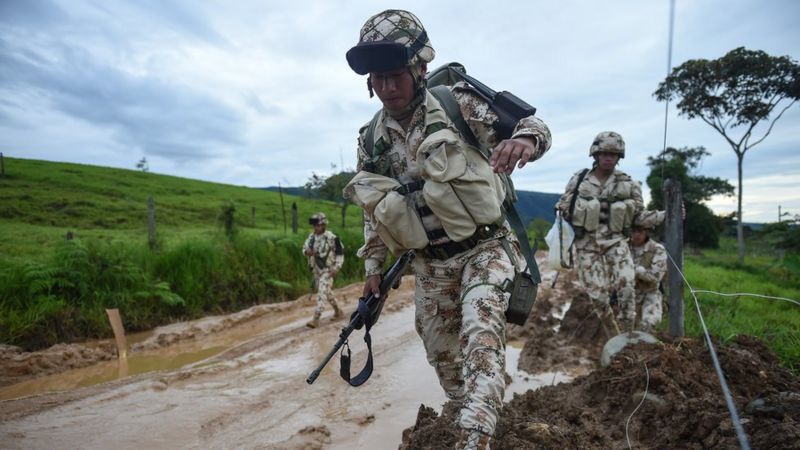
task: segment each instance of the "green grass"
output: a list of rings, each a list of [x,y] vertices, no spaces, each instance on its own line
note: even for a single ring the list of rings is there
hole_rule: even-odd
[[[335,203],[284,195],[282,205],[279,193],[128,170],[10,158],[5,158],[6,176],[0,179],[0,343],[19,345],[30,351],[60,342],[112,336],[104,308],[120,308],[127,330],[142,330],[174,321],[239,310],[255,304],[279,301],[296,297],[308,291],[312,279],[300,248],[309,231],[306,220],[313,212],[324,211],[331,219],[330,229],[341,237],[346,249],[346,263],[336,280],[337,287],[362,278],[363,268],[354,253],[362,241],[360,210],[351,206],[347,211],[348,228],[339,227],[341,206]],[[147,242],[147,198],[154,197],[159,248],[151,251]],[[235,235],[227,236],[217,220],[225,205],[234,205]],[[291,233],[291,203],[298,205],[299,233]],[[284,208],[288,224],[284,230]],[[65,239],[69,231],[74,240]]]
[[[786,301],[745,296],[727,297],[704,293],[697,293],[700,309],[711,334],[724,342],[740,334],[746,334],[758,337],[765,341],[776,354],[784,365],[794,372],[800,371],[800,306]],[[800,301],[800,276],[796,273],[788,272],[761,246],[760,251],[749,254],[744,265],[736,263],[735,240],[723,239],[719,250],[704,251],[699,255],[686,255],[684,267],[685,275],[694,289],[728,293],[748,293],[774,297],[780,297]],[[686,334],[692,336],[703,336],[694,300],[687,287],[685,293],[685,320]],[[750,247],[758,247],[758,242],[751,242]]]

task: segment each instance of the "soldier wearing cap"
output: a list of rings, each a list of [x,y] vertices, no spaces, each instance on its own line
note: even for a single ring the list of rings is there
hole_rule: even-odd
[[[360,31],[359,42],[346,55],[350,67],[360,75],[366,75],[369,95],[377,94],[383,107],[375,117],[374,135],[368,123],[358,132],[358,173],[343,193],[365,209],[365,244],[357,252],[365,261],[366,279],[364,294],[387,295],[379,290],[381,269],[390,249],[395,254],[411,249],[417,250],[412,269],[416,277],[415,326],[446,395],[449,409],[457,411],[456,420],[462,430],[458,448],[488,448],[504,393],[507,294],[501,285],[525,265],[518,243],[498,207],[504,194],[497,182],[499,172],[507,173],[541,157],[550,146],[550,131],[540,119],[529,115],[518,122],[510,139],[500,140],[491,125],[498,119],[485,100],[461,83],[450,88],[464,118],[476,137],[492,152],[490,160],[483,159],[471,148],[426,86],[427,65],[436,55],[424,27],[417,17],[404,10],[387,10],[369,18]],[[466,181],[457,185],[448,182],[456,178]],[[487,202],[486,208],[474,208],[481,201]],[[464,189],[465,196],[455,195],[457,189]]]
[[[337,236],[326,228],[328,222],[325,214],[320,212],[311,216],[309,223],[314,228],[307,238],[303,246],[303,253],[307,258],[317,284],[317,301],[312,320],[305,325],[311,328],[317,328],[326,301],[334,308],[334,319],[341,318],[343,314],[332,291],[333,279],[342,266],[344,261],[343,246]]]
[[[636,313],[635,302],[635,278],[633,262],[627,238],[630,234],[633,219],[644,207],[640,185],[623,172],[615,168],[625,153],[625,145],[621,135],[612,131],[600,132],[591,144],[589,154],[594,160],[592,168],[579,171],[573,175],[556,206],[564,218],[570,221],[576,233],[574,244],[577,260],[576,266],[581,284],[592,301],[598,306],[602,317],[616,328],[618,322],[614,320],[614,312],[623,329],[632,330]]]
[[[651,238],[650,233],[663,222],[665,215],[664,211],[645,211],[637,216],[633,223],[630,246],[635,267],[635,285],[637,309],[641,310],[639,325],[642,330],[647,331],[654,329],[662,319],[662,312],[663,296],[659,286],[667,271],[667,253],[665,247]]]

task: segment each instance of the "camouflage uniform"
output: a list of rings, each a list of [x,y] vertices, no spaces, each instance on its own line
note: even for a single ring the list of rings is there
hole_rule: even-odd
[[[314,314],[314,319],[319,319],[326,301],[330,303],[334,310],[338,311],[338,304],[332,292],[333,278],[332,274],[340,270],[344,261],[343,247],[338,237],[330,231],[327,230],[320,234],[311,233],[307,238],[303,247],[303,251],[313,250],[316,254],[309,257],[309,264],[312,269],[317,285],[317,302]]]
[[[617,317],[631,326],[636,314],[635,304],[634,281],[635,276],[632,258],[627,239],[623,232],[611,232],[608,223],[608,217],[601,213],[599,226],[592,232],[577,230],[574,244],[577,260],[576,266],[581,284],[590,298],[604,309],[610,304],[612,297],[616,295],[617,305]],[[606,199],[617,197],[617,184],[624,182],[630,183],[632,187],[629,198],[634,200],[637,213],[644,208],[640,186],[623,172],[615,170],[605,183],[601,183],[591,170],[583,179],[578,190],[578,195],[583,198]],[[569,213],[569,207],[580,173],[579,171],[570,180],[557,205],[558,209],[564,213]]]
[[[659,285],[667,271],[667,255],[665,247],[652,239],[648,239],[642,246],[631,245],[631,250],[635,267],[635,286],[637,307],[641,307],[641,318],[640,323],[643,330],[653,329],[662,319],[662,308],[663,296],[659,289]]]
[[[475,247],[447,259],[434,259],[419,251],[413,265],[416,281],[416,303],[415,326],[424,344],[429,362],[434,368],[447,397],[463,404],[459,417],[460,427],[493,434],[505,387],[505,313],[509,296],[500,287],[504,280],[513,278],[515,271],[523,268],[524,260],[509,224],[505,222]],[[433,96],[426,92],[425,98],[415,111],[406,130],[384,110],[376,131],[376,138],[382,139],[385,150],[378,166],[384,165],[384,171],[405,185],[422,179],[416,159],[417,149],[426,136],[426,112],[440,107]],[[497,118],[486,102],[457,84],[452,89],[464,116],[477,138],[492,148],[497,144],[497,138],[491,125]],[[364,258],[367,276],[380,273],[388,251],[365,214],[365,244],[357,253]],[[550,146],[550,129],[539,119],[532,116],[523,119],[518,123],[513,137],[533,137],[537,141],[536,150],[530,161],[540,158]],[[364,145],[366,126],[359,136],[359,170],[370,160]],[[427,231],[442,229],[441,222],[434,214],[421,217]],[[420,190],[405,196],[422,210],[427,206]],[[449,238],[445,235],[432,242],[437,245],[448,242]]]

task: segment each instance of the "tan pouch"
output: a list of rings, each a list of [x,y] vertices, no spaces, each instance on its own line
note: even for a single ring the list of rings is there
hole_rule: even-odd
[[[421,249],[428,245],[428,239],[421,221],[414,207],[405,197],[394,190],[401,185],[398,181],[392,178],[361,171],[347,185],[344,190],[344,195],[367,212],[377,233],[381,239],[394,254],[401,253],[409,249]]]
[[[610,203],[609,208],[609,230],[614,233],[622,232],[625,227],[625,221],[627,213],[627,206],[625,202],[621,201]]]
[[[494,173],[488,163],[478,150],[465,145],[451,129],[442,129],[428,136],[418,149],[418,161],[422,161],[422,172],[427,179],[422,193],[426,203],[440,220],[449,238],[457,242],[472,236],[477,226],[496,222],[502,216],[501,205],[505,195],[501,180]]]
[[[588,198],[580,197],[576,200],[573,217],[571,222],[574,227],[581,227],[586,231],[591,232],[596,231],[599,226],[600,208],[600,203],[598,199],[594,198],[586,199]]]

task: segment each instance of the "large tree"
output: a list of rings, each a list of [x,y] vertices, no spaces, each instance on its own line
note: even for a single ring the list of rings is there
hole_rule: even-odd
[[[695,245],[699,247],[714,248],[718,246],[720,219],[703,203],[715,195],[733,195],[734,187],[726,180],[715,177],[708,177],[696,174],[703,157],[710,155],[703,147],[675,149],[670,147],[659,158],[648,157],[648,166],[652,169],[646,180],[651,192],[651,200],[648,205],[648,209],[664,209],[663,184],[665,179],[670,178],[680,182],[682,189],[682,195],[686,210],[684,241]]]
[[[775,123],[800,97],[800,67],[790,56],[774,57],[760,50],[750,50],[740,47],[715,60],[698,59],[687,61],[674,69],[659,86],[654,95],[660,102],[677,98],[679,112],[690,119],[698,117],[721,134],[732,148],[737,157],[738,188],[737,223],[738,257],[740,263],[744,262],[745,251],[742,218],[742,169],[744,156],[747,151],[764,140],[770,133]],[[763,127],[755,128],[761,122]]]

